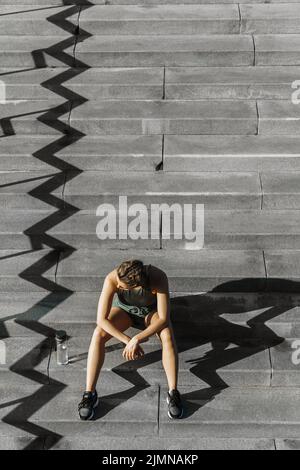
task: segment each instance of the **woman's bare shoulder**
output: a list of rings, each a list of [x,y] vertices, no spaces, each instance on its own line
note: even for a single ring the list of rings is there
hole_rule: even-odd
[[[118,282],[117,275],[117,271],[115,268],[114,270],[107,274],[105,280],[107,283],[114,287],[117,287]]]

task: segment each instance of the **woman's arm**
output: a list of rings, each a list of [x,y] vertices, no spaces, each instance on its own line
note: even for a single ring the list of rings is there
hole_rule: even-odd
[[[139,333],[134,337],[139,343],[145,341],[151,336],[157,333],[162,329],[168,325],[170,317],[170,305],[169,290],[168,279],[165,273],[161,272],[160,278],[158,282],[156,290],[157,292],[157,307],[158,319],[151,324],[144,330]]]
[[[109,334],[117,339],[121,342],[127,345],[131,338],[118,330],[108,318],[111,308],[113,297],[116,291],[116,287],[110,273],[106,278],[104,282],[101,294],[99,300],[98,304],[97,319],[97,325],[104,330]]]

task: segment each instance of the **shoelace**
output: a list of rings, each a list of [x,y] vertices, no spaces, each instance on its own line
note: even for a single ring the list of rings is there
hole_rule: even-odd
[[[174,406],[180,406],[181,402],[181,398],[179,393],[176,389],[176,391],[172,391],[174,392],[170,395],[170,404]]]
[[[84,395],[82,400],[78,406],[78,408],[79,410],[89,405],[92,400],[92,397],[93,396],[85,394],[87,395]]]

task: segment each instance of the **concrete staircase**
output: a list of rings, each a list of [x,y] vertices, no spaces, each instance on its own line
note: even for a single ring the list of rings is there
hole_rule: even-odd
[[[1,214],[0,329],[1,345],[6,345],[6,362],[0,365],[0,448],[54,449],[287,449],[300,447],[300,367],[291,361],[300,333],[299,307],[300,265],[300,107],[291,102],[292,83],[300,78],[300,2],[281,2],[193,0],[0,0],[0,93],[5,85],[5,100],[0,99],[0,200]],[[120,345],[114,341],[108,344],[106,360],[99,384],[101,402],[95,422],[81,423],[77,416],[77,404],[83,391],[88,343],[95,324],[97,300],[105,274],[122,260],[136,256],[167,271],[170,281],[173,321],[180,354],[180,387],[186,403],[186,418],[176,423],[168,421],[165,401],[166,383],[161,363],[160,346],[153,337],[145,346],[145,359],[123,364]],[[188,251],[185,240],[164,239],[161,233],[156,239],[100,241],[96,236],[96,209],[100,203],[116,203],[120,194],[137,203],[197,203],[205,205],[205,249]],[[51,339],[56,329],[66,329],[70,337],[71,362],[67,367],[57,367]]]

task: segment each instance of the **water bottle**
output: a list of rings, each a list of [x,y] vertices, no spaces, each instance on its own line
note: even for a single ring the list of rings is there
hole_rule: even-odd
[[[55,337],[56,346],[57,362],[58,365],[67,365],[69,361],[67,335],[65,331],[57,331]]]

